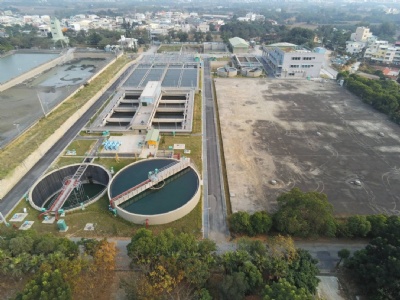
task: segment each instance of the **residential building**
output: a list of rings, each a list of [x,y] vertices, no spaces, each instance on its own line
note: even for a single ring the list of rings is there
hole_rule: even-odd
[[[247,53],[249,48],[249,43],[244,40],[244,39],[238,37],[234,37],[230,39],[229,38],[229,43],[232,49],[232,53],[236,54],[237,53]]]
[[[400,41],[396,42],[394,46],[395,46],[396,50],[393,60],[393,63],[397,65],[400,65]]]
[[[120,44],[122,48],[128,48],[132,49],[137,48],[137,46],[138,40],[134,38],[127,38],[123,35],[121,35],[121,39],[119,41],[118,39],[119,46]]]
[[[294,44],[288,43],[278,43],[264,46],[263,47],[263,52],[262,56],[267,64],[271,69],[275,77],[291,78],[306,77],[319,77],[321,68],[324,61],[324,54],[315,52]]]
[[[202,23],[197,26],[197,31],[205,33],[209,31],[209,25],[206,23]]]
[[[368,47],[365,52],[364,57],[367,58],[371,59],[373,61],[389,64],[393,62],[395,58],[396,54],[398,48],[393,45],[389,44],[388,41],[376,41]]]
[[[351,34],[350,40],[357,42],[367,42],[368,38],[372,36],[372,33],[368,27],[357,27],[356,32]]]
[[[361,53],[364,48],[367,45],[365,44],[367,43],[363,42],[347,41],[346,44],[346,53],[353,54],[351,55]]]

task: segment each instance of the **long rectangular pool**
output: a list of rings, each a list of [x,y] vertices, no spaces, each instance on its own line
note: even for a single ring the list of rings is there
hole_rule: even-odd
[[[60,55],[56,53],[17,53],[0,58],[0,84],[4,83],[24,73],[41,65],[42,64],[52,60]]]

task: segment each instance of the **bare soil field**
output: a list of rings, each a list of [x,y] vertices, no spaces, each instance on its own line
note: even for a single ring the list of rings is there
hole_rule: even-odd
[[[218,78],[215,79],[231,204],[233,212],[243,210],[251,212],[265,209],[272,212],[276,207],[276,197],[294,187],[298,187],[305,191],[316,191],[326,193],[336,215],[343,216],[354,214],[371,214],[376,213],[399,214],[400,210],[400,127],[333,82],[318,82],[302,80],[262,79],[232,79]],[[272,179],[276,181],[275,185],[271,183]]]

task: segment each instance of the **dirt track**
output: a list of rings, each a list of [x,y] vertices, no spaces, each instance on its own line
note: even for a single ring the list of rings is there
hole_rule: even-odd
[[[240,78],[232,79],[217,78],[216,86],[232,209],[234,211],[242,210],[253,211],[262,209],[273,210],[276,205],[276,196],[296,186],[306,191],[313,190],[326,193],[337,215],[383,213],[400,214],[400,163],[398,159],[400,151],[400,128],[333,82],[322,83],[303,80],[251,79]],[[270,184],[271,180],[276,180],[276,185]],[[355,180],[359,180],[361,185],[354,184]]]

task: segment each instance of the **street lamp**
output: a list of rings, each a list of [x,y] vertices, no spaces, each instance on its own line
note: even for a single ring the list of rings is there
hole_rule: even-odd
[[[42,101],[39,95],[39,92],[37,92],[37,96],[40,104],[41,106],[42,111],[44,115],[44,117],[48,117],[47,116],[43,106]]]
[[[15,123],[12,125],[16,126],[17,130],[18,130],[18,134],[21,134],[21,132],[19,128],[20,123],[19,125],[19,123]]]

